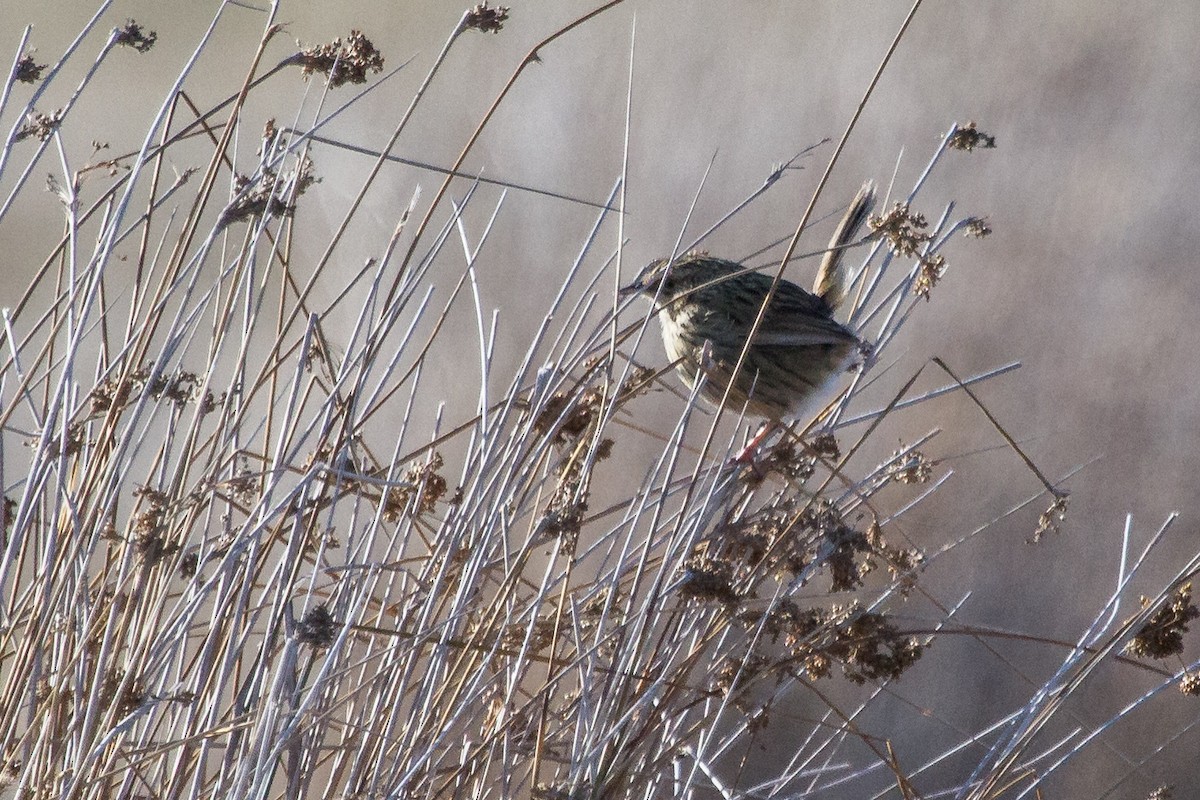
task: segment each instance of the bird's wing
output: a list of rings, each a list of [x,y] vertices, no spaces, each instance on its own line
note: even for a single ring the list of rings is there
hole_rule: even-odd
[[[755,337],[753,345],[765,347],[778,346],[792,347],[854,344],[859,341],[853,333],[831,319],[786,319],[780,324],[773,324],[768,317]]]
[[[858,340],[854,335],[839,326],[834,329],[814,327],[810,330],[800,330],[782,331],[776,330],[760,331],[754,340],[754,346],[770,347],[775,346],[796,347],[826,345],[855,344]]]
[[[823,299],[786,280],[780,280],[754,341],[756,347],[792,347],[857,344],[858,340],[854,334],[831,317],[830,308]],[[755,299],[765,297],[773,279],[761,273],[748,272],[725,285],[713,287],[711,302],[698,304],[703,308],[692,312],[698,316],[693,322],[694,326],[714,333],[713,340],[743,342],[760,310]],[[743,302],[725,302],[724,292],[744,291]],[[714,334],[724,331],[727,335],[718,337]]]
[[[855,344],[858,340],[854,334],[830,316],[829,308],[822,299],[789,282],[781,282],[754,341],[757,346],[803,346]]]

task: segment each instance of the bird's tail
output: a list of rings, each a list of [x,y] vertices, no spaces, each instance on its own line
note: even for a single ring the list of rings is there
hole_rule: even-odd
[[[873,182],[869,181],[863,185],[846,211],[831,239],[828,249],[823,258],[814,285],[814,294],[822,298],[831,309],[836,309],[845,297],[847,290],[843,253],[845,247],[853,243],[859,229],[866,220],[875,203],[875,188]]]

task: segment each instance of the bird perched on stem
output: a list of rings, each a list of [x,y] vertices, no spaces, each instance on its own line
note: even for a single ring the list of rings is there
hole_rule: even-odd
[[[847,291],[843,252],[852,243],[874,204],[875,193],[872,183],[864,184],[841,220],[824,255],[811,293],[787,280],[780,280],[742,365],[729,387],[729,406],[773,422],[811,411],[837,377],[853,364],[863,345],[855,334],[832,317]],[[633,283],[621,290],[622,297],[638,293],[652,299],[658,311],[667,356],[676,362],[679,375],[690,388],[704,375],[700,394],[717,404],[722,400],[753,325],[771,286],[773,277],[744,269],[740,264],[694,252],[672,260],[658,259],[644,268]],[[766,435],[762,431],[754,444]]]

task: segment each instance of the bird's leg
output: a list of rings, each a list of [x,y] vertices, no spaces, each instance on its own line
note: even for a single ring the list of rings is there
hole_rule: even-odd
[[[749,465],[758,473],[758,468],[755,457],[759,448],[766,439],[778,429],[779,424],[772,421],[765,421],[756,434],[737,456],[732,459],[732,463],[742,465]]]
[[[747,445],[729,462],[729,466],[736,466],[749,465],[760,478],[766,476],[759,469],[755,459],[758,448],[779,426],[777,422],[766,421]],[[711,340],[705,340],[700,350],[699,365],[701,371],[709,378],[715,365],[713,358],[713,345]]]

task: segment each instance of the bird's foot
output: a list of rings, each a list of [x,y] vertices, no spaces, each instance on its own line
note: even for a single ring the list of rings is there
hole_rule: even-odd
[[[759,481],[766,477],[767,471],[763,469],[759,463],[759,449],[765,440],[776,431],[778,427],[777,423],[765,422],[755,435],[744,447],[741,451],[728,462],[727,466],[734,467],[749,467],[754,477]]]

